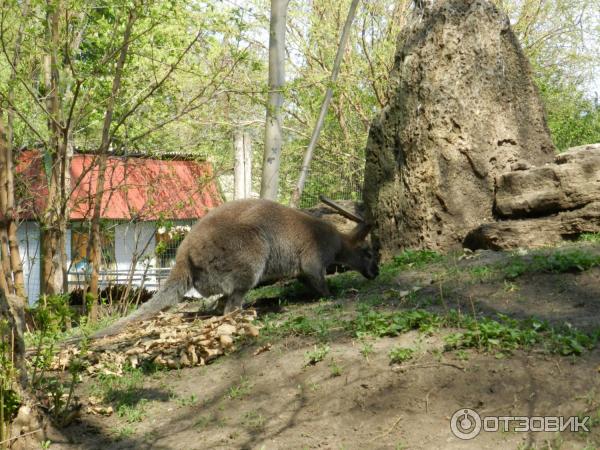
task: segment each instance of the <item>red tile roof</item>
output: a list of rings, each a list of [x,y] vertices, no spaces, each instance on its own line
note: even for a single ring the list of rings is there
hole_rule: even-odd
[[[222,203],[210,163],[185,160],[167,161],[147,158],[110,156],[108,160],[101,207],[101,218],[116,220],[195,219],[203,216],[210,209]],[[38,150],[29,150],[21,153],[17,167],[21,195],[25,195],[21,217],[32,218],[40,215],[44,209],[48,195],[48,191],[42,155]],[[97,155],[75,154],[72,159],[70,174],[72,193],[69,203],[71,220],[80,220],[91,219],[98,175]]]

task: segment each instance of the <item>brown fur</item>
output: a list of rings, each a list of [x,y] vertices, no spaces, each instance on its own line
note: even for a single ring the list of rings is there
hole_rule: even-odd
[[[177,303],[189,288],[194,287],[205,297],[221,293],[225,314],[242,307],[244,295],[259,283],[281,279],[297,277],[310,286],[321,296],[328,296],[329,292],[325,278],[326,267],[334,263],[344,264],[362,273],[366,278],[375,278],[378,274],[377,261],[370,248],[363,242],[369,231],[369,226],[360,223],[351,234],[340,233],[334,226],[309,214],[266,200],[240,200],[227,203],[213,210],[195,224],[191,231],[181,243],[176,256],[176,263],[164,286],[154,297],[135,312],[93,336],[98,337],[117,333],[128,323],[149,317],[160,310]]]

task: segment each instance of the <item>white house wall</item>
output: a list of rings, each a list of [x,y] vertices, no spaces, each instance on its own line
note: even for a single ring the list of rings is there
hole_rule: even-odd
[[[41,257],[40,232],[38,223],[29,221],[20,224],[17,231],[17,236],[19,244],[19,250],[22,262],[26,296],[30,305],[36,304],[40,295],[41,281]],[[71,247],[71,231],[67,229],[66,240],[67,264],[70,265]]]
[[[131,262],[133,261],[134,255],[138,255],[138,261],[136,269],[142,270],[145,266],[145,259],[154,257],[155,239],[155,232],[156,228],[154,222],[140,222],[136,223],[120,223],[116,225],[114,234],[115,244],[115,257],[118,270],[129,270]]]
[[[156,226],[154,222],[141,222],[133,223],[129,222],[116,224],[114,236],[115,250],[116,270],[121,274],[129,273],[131,264],[137,254],[136,271],[143,272],[149,261],[151,268],[155,267],[156,263],[154,252],[156,242],[155,238]],[[157,282],[153,276],[147,280],[147,285],[153,285]],[[133,284],[140,286],[141,282],[134,280]]]
[[[29,304],[34,304],[39,297],[40,291],[40,234],[38,225],[34,222],[24,222],[18,227],[17,234],[21,259],[23,267],[23,272],[25,285],[25,289]]]
[[[151,263],[150,268],[156,268],[156,260],[154,253],[156,242],[155,238],[156,226],[155,222],[140,222],[136,223],[116,223],[114,235],[116,270],[125,273],[129,271],[134,255],[138,255],[137,271],[143,272],[148,261]],[[40,235],[39,226],[34,222],[23,222],[18,229],[18,236],[20,252],[23,265],[26,295],[30,304],[36,304],[40,294],[41,262],[40,253]],[[71,230],[67,230],[66,243],[69,268],[71,263]],[[157,280],[149,278],[147,287],[151,289],[156,286]],[[193,289],[186,295],[193,296],[200,295]]]

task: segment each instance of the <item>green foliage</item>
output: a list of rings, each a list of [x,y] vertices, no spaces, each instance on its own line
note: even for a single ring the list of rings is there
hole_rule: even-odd
[[[227,395],[229,399],[233,400],[241,398],[247,396],[252,391],[253,385],[247,377],[241,375],[240,379],[239,384],[232,386],[228,389],[228,393]]]
[[[414,349],[401,347],[396,346],[390,350],[389,354],[390,364],[400,364],[413,358],[415,351]]]
[[[144,400],[142,396],[142,390],[144,382],[144,370],[141,368],[126,367],[122,376],[105,374],[101,374],[97,377],[97,381],[92,390],[92,394],[106,403],[111,403],[117,412],[121,410],[124,415],[128,415],[127,411],[137,406],[141,403],[144,404]]]
[[[429,264],[435,263],[443,260],[443,256],[435,251],[427,250],[404,250],[398,255],[394,256],[393,260],[396,267],[418,268],[421,268]]]
[[[329,365],[330,371],[332,377],[338,377],[342,375],[342,369],[337,363],[334,359],[332,359]]]
[[[536,254],[531,257],[520,256],[518,255],[512,257],[510,261],[503,266],[503,270],[507,278],[512,279],[516,278],[526,273],[537,272],[549,272],[558,273],[584,271],[596,266],[600,265],[600,255],[596,255],[585,249],[572,249],[570,250],[560,251],[560,250],[547,253]]]
[[[450,334],[445,339],[447,349],[472,348],[482,349],[486,351],[495,350],[512,350],[533,345],[539,340],[539,333],[548,326],[543,323],[534,320],[523,323],[503,315],[499,315],[500,321],[487,318],[483,318],[478,320],[467,318],[462,319],[460,325],[467,329],[464,331]]]
[[[578,87],[572,84],[563,85],[546,79],[538,80],[541,93],[546,105],[548,117],[548,125],[554,142],[558,150],[562,151],[575,146],[600,142],[600,108],[591,100],[586,98]]]
[[[244,414],[242,420],[242,425],[249,428],[257,431],[263,429],[265,425],[266,421],[265,417],[257,411],[249,411]]]
[[[8,437],[7,426],[16,415],[21,404],[21,400],[16,392],[17,372],[12,362],[12,358],[13,350],[10,346],[10,341],[5,338],[11,335],[8,322],[4,319],[0,319],[0,414],[0,443]]]
[[[275,322],[269,317],[263,318],[263,327],[260,335],[267,336],[297,335],[310,336],[314,336],[323,341],[328,338],[331,329],[337,322],[336,318],[322,317],[310,317],[302,315],[299,315],[288,318],[281,322]]]
[[[322,344],[317,345],[319,346],[315,345],[313,350],[306,352],[305,357],[307,365],[314,365],[321,361],[323,361],[330,351],[331,350],[329,346]]]
[[[600,329],[592,333],[587,333],[568,327],[561,329],[553,328],[547,323],[535,319],[517,320],[498,313],[499,320],[487,318],[475,319],[464,317],[456,324],[466,330],[450,334],[445,338],[447,350],[455,349],[474,348],[486,351],[511,351],[519,349],[526,349],[536,344],[540,344],[547,351],[565,356],[572,355],[580,355],[586,350],[594,348],[600,337]]]
[[[425,333],[430,333],[444,323],[441,317],[424,310],[418,310],[391,312],[382,312],[372,309],[365,305],[359,305],[357,317],[354,320],[347,322],[346,327],[359,337],[366,335],[375,337],[390,336],[396,336],[411,330],[417,329]]]
[[[578,241],[583,242],[587,242],[596,243],[600,242],[600,233],[583,233],[579,236]]]

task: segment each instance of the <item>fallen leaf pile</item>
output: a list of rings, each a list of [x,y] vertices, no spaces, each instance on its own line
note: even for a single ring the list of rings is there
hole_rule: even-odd
[[[124,366],[128,365],[135,367],[150,363],[160,367],[176,368],[200,366],[228,352],[235,350],[235,340],[241,336],[258,337],[259,329],[253,323],[256,317],[256,310],[242,310],[223,316],[216,316],[202,319],[193,314],[177,312],[173,313],[161,313],[156,318],[129,326],[120,333],[91,343],[90,347],[83,351],[78,347],[71,345],[64,348],[56,355],[50,367],[51,370],[65,370],[76,357],[81,361],[89,375],[105,374],[122,375]]]

